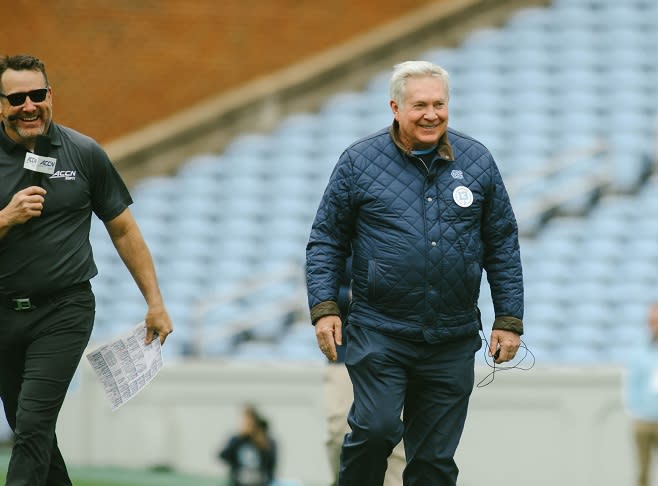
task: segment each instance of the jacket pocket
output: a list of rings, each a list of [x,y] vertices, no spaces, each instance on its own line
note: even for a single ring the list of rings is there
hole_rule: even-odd
[[[480,290],[482,275],[482,247],[478,240],[468,235],[462,235],[458,241],[456,246],[460,254],[455,262],[457,266],[458,274],[461,275],[462,283],[466,293],[461,297],[467,301],[476,298]]]

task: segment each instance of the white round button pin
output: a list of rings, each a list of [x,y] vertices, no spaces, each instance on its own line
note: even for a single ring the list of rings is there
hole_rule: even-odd
[[[453,199],[458,206],[465,208],[471,206],[474,200],[473,195],[469,188],[463,186],[459,186],[454,189],[453,194]]]

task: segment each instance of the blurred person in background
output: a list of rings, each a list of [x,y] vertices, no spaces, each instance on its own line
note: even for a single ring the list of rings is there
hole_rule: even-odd
[[[650,482],[650,468],[652,453],[658,446],[658,303],[654,303],[649,308],[647,321],[649,334],[649,339],[646,345],[634,351],[628,367],[625,382],[625,395],[627,410],[633,421],[633,428],[636,447],[638,476],[636,486],[648,486]]]
[[[159,290],[152,258],[128,207],[132,202],[129,192],[103,149],[94,140],[52,121],[53,94],[43,62],[33,56],[21,55],[0,58],[0,209],[0,394],[7,419],[15,438],[6,478],[6,486],[72,485],[55,434],[57,419],[69,385],[91,334],[95,315],[95,300],[89,280],[97,274],[89,238],[92,212],[103,221],[119,254],[146,300],[146,342],[159,338],[162,344],[173,328]],[[41,155],[56,159],[53,175],[26,170],[24,164],[35,150]]]
[[[483,268],[487,273],[496,315],[487,351],[500,364],[515,357],[523,330],[523,283],[516,221],[503,181],[492,155],[481,143],[448,127],[449,78],[445,69],[424,61],[407,61],[395,66],[389,87],[394,124],[352,144],[340,155],[318,208],[307,247],[306,273],[309,305],[318,345],[328,359],[337,360],[336,348],[346,335],[345,362],[353,385],[354,399],[348,418],[351,431],[345,437],[341,452],[339,486],[381,486],[390,453],[403,438],[407,464],[402,477],[406,486],[456,486],[458,470],[454,457],[466,419],[469,399],[474,382],[474,356],[482,344],[480,314],[477,305]],[[352,258],[352,301],[344,330],[337,301],[342,276],[349,254]]]
[[[348,412],[353,401],[352,383],[345,365],[345,334],[343,334],[343,344],[336,346],[337,359],[335,361],[329,360],[325,378],[325,396],[327,408],[327,426],[328,430],[327,449],[331,471],[333,476],[331,486],[337,486],[340,467],[340,454],[344,437],[350,431],[347,419]],[[387,467],[383,486],[401,486],[403,470],[406,464],[404,453],[403,440],[394,447],[387,461]],[[341,321],[346,322],[351,296],[351,258],[348,258],[346,270],[339,289],[337,301],[341,315]]]
[[[227,463],[230,468],[230,486],[268,486],[274,483],[277,461],[277,448],[275,440],[269,435],[269,424],[252,405],[246,405],[243,410],[241,427],[236,435],[232,436],[218,454],[218,458]]]

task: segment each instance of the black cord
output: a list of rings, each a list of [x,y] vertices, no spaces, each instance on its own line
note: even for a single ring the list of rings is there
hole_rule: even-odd
[[[522,349],[526,352],[519,358],[518,352],[511,365],[497,365],[494,359],[488,355],[489,344],[483,333],[481,338],[484,342],[483,350],[484,362],[493,370],[477,383],[476,388],[482,388],[494,382],[496,372],[506,371],[515,369],[523,371],[527,371],[533,368],[536,360],[534,355],[523,340],[521,340],[519,349]],[[531,364],[524,366],[520,366],[528,356],[530,354]]]

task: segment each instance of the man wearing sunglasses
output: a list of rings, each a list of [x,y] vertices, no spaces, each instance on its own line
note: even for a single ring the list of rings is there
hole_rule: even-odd
[[[44,64],[36,57],[21,55],[0,58],[0,240],[0,397],[15,439],[6,479],[6,486],[71,485],[66,466],[58,447],[55,432],[57,418],[70,382],[91,334],[95,311],[95,301],[89,280],[97,274],[89,239],[92,212],[103,221],[117,250],[146,300],[146,343],[158,338],[162,344],[173,329],[159,290],[152,258],[128,206],[132,203],[129,192],[103,149],[92,139],[52,121],[53,91],[48,82]],[[27,170],[29,160],[43,160],[50,165],[51,172],[44,173]]]

